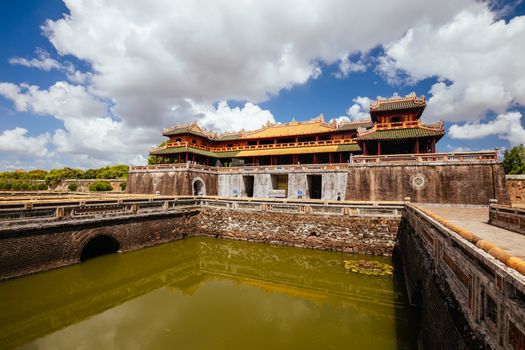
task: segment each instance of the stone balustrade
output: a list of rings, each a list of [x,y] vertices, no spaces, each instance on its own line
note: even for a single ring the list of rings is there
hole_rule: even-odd
[[[406,204],[404,216],[408,226],[398,234],[409,296],[413,303],[432,303],[429,284],[438,282],[437,287],[447,300],[450,315],[461,314],[466,325],[462,329],[470,329],[473,333],[460,335],[464,340],[476,339],[490,346],[490,348],[521,349],[525,343],[525,264],[521,259],[517,258],[488,242],[480,239],[473,233],[460,228],[427,210],[412,204]],[[420,295],[421,288],[425,289],[424,296]],[[438,328],[447,326],[440,323]],[[434,318],[431,322],[437,325]]]
[[[489,223],[493,225],[523,234],[525,234],[525,208],[516,208],[509,206],[495,205],[491,205],[489,212]]]
[[[345,169],[366,164],[411,164],[452,163],[498,162],[498,155],[497,151],[485,151],[483,152],[458,152],[448,153],[414,154],[368,156],[357,155],[350,158],[350,161],[345,163],[321,164],[303,164],[281,165],[264,165],[250,166],[228,167],[220,167],[208,166],[191,163],[183,163],[148,165],[130,166],[130,171],[159,170],[197,169],[220,172],[236,172],[247,171],[251,172],[258,171],[265,171],[278,169],[289,170],[308,170],[315,169],[322,170]]]

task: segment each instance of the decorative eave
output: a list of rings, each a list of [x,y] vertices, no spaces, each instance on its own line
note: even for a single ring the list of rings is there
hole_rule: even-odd
[[[385,98],[378,96],[376,101],[371,102],[370,107],[370,114],[377,112],[398,110],[411,109],[417,108],[423,110],[426,106],[426,99],[424,95],[419,97],[413,92],[403,97],[402,97],[395,93],[389,98]]]
[[[437,123],[427,125],[420,123],[414,127],[404,128],[378,129],[377,124],[375,124],[373,128],[369,130],[358,130],[358,135],[355,141],[374,140],[383,140],[406,139],[429,137],[436,137],[439,139],[445,134],[444,127],[444,123],[441,121]]]

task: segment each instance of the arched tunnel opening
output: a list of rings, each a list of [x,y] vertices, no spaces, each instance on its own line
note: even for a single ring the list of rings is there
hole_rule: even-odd
[[[119,250],[119,242],[114,238],[110,236],[106,235],[101,235],[93,238],[86,244],[82,250],[80,261],[82,262],[99,256],[115,253]]]

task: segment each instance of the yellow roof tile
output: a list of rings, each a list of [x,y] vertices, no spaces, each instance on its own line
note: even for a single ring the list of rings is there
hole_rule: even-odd
[[[258,130],[243,135],[242,139],[267,138],[289,136],[305,135],[323,133],[332,132],[336,130],[336,127],[330,124],[318,121],[313,122],[303,123],[292,123],[281,125],[270,125]]]

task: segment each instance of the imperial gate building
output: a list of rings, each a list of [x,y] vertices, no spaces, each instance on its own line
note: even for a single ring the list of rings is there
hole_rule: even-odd
[[[504,203],[509,201],[503,168],[496,152],[436,153],[436,144],[445,134],[443,121],[427,125],[420,120],[426,105],[426,99],[412,94],[402,97],[396,94],[390,98],[379,98],[370,104],[370,119],[344,122],[326,121],[322,115],[311,120],[300,122],[293,120],[286,124],[268,124],[258,130],[219,134],[207,131],[195,123],[175,126],[162,132],[168,140],[150,151],[151,164],[147,166],[134,166],[130,168],[127,191],[131,193],[154,193],[170,195],[204,195],[208,196],[334,200],[358,200],[362,201],[401,200],[409,196],[414,202],[486,204],[492,198]]]
[[[156,157],[157,162],[171,164],[191,162],[195,164],[219,166],[315,164],[347,163],[353,155],[377,155],[435,153],[436,142],[445,134],[442,122],[429,125],[423,124],[420,119],[426,104],[425,98],[412,94],[405,97],[380,98],[370,105],[371,120],[365,120],[350,122],[326,122],[322,115],[314,119],[303,122],[292,121],[286,124],[268,124],[259,130],[220,134],[212,133],[202,129],[196,124],[180,125],[164,130],[163,135],[170,139],[160,147],[152,150],[150,154]]]

